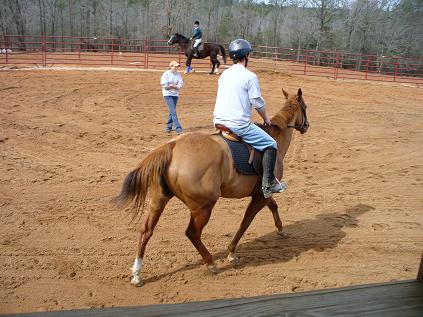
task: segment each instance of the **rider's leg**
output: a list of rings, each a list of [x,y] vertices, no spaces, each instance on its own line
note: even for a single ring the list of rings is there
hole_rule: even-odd
[[[276,162],[277,154],[277,150],[273,147],[268,147],[263,154],[262,162],[263,170],[262,187],[263,193],[265,198],[270,198],[273,193],[278,193],[284,191],[286,188],[286,184],[275,181],[274,170]]]
[[[196,39],[193,46],[193,56],[198,57],[198,49],[201,43],[201,39]]]
[[[287,186],[284,182],[281,183],[275,179],[274,172],[277,155],[277,144],[275,140],[263,130],[251,122],[250,124],[242,127],[230,127],[232,131],[242,138],[247,143],[254,147],[257,150],[263,152],[263,158],[262,162],[263,168],[263,177],[262,184],[264,197],[266,198],[272,197],[272,193],[283,192]]]

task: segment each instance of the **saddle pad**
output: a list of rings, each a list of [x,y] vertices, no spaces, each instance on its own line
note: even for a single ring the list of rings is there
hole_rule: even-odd
[[[258,175],[254,168],[253,164],[249,164],[248,162],[250,155],[249,150],[246,145],[240,142],[232,141],[222,137],[228,145],[232,155],[235,165],[235,167],[239,173],[247,175]]]

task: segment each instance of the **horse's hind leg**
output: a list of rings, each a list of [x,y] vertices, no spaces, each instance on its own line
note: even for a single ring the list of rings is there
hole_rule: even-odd
[[[274,219],[275,225],[278,231],[278,235],[282,237],[286,237],[287,235],[283,228],[282,222],[279,216],[278,210],[278,206],[274,198],[271,198],[267,203],[267,205],[271,211]]]
[[[216,64],[214,60],[212,60],[212,69],[209,74],[214,74],[215,67],[215,63]]]
[[[216,67],[215,74],[219,74],[219,70],[220,64],[219,60],[217,59]]]
[[[166,195],[163,191],[161,187],[156,189],[150,190],[151,201],[150,204],[150,208],[148,212],[145,216],[141,230],[138,247],[134,264],[132,268],[132,276],[131,284],[137,286],[141,286],[143,283],[140,274],[142,267],[146,246],[149,240],[153,234],[154,229],[157,224],[160,217],[166,205],[172,196]]]
[[[238,243],[241,238],[251,223],[258,212],[266,205],[267,201],[263,196],[261,192],[253,197],[245,212],[244,217],[237,232],[232,240],[229,245],[228,248],[229,253],[228,258],[229,261],[236,265],[239,263],[239,259],[235,252]]]
[[[190,222],[186,230],[186,235],[198,251],[207,265],[209,270],[214,273],[217,272],[212,255],[210,253],[203,243],[201,237],[202,231],[204,227],[208,222],[213,208],[216,202],[213,201],[200,208],[191,211],[191,217]]]

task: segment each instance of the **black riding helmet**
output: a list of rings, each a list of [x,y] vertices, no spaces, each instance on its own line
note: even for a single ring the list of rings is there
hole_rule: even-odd
[[[249,53],[253,50],[249,42],[243,39],[236,39],[229,44],[229,53],[230,57],[234,60],[239,60],[248,57]]]

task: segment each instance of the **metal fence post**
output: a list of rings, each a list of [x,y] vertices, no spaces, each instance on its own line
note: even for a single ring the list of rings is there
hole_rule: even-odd
[[[46,55],[46,36],[44,36],[46,35],[42,36],[42,40],[40,41],[42,41],[41,46],[42,44],[42,61],[43,67],[46,67],[46,58],[47,60]]]
[[[79,39],[79,42],[77,47],[78,51],[78,59],[80,65],[81,63],[81,39]]]
[[[149,49],[149,41],[147,38],[145,41],[145,59],[144,68],[147,69],[148,69],[148,65]]]
[[[368,55],[366,68],[365,75],[365,80],[369,79],[368,78],[368,75],[370,63],[370,55]]]
[[[112,40],[111,55],[111,65],[115,64],[114,63],[113,59],[114,55],[114,54],[115,39],[114,38],[110,39]]]
[[[306,75],[308,60],[308,53],[309,52],[305,51],[304,67],[304,75]]]
[[[6,64],[8,64],[8,52],[9,48],[7,47],[9,47],[8,42],[8,36],[4,34],[3,36],[4,40],[4,44],[5,46],[4,48],[6,52],[5,53]]]
[[[394,64],[394,76],[393,81],[396,82],[398,73],[398,68],[399,64],[397,60]]]
[[[274,71],[278,70],[277,69],[277,64],[278,60],[279,48],[277,47],[275,48],[274,59],[275,62],[274,65],[275,66]]]
[[[334,79],[336,80],[338,78],[338,74],[340,66],[340,62],[341,58],[340,56],[340,52],[336,52],[335,66],[334,73]]]

